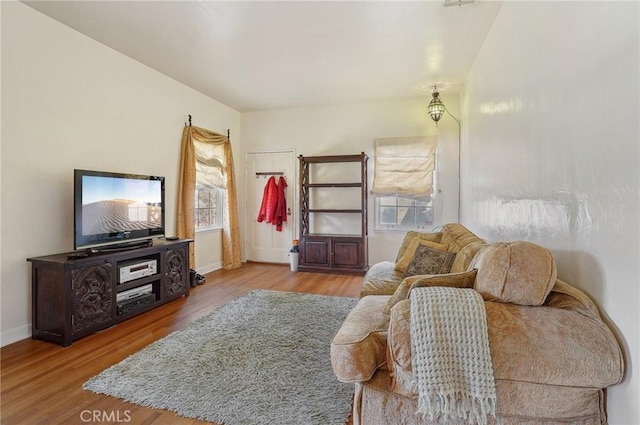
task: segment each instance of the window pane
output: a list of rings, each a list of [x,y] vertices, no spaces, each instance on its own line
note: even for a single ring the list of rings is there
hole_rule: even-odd
[[[397,197],[381,197],[377,199],[379,199],[380,205],[385,206],[396,206],[397,201]]]
[[[197,191],[198,197],[198,207],[201,208],[210,208],[210,203],[211,195],[210,197],[211,190],[202,190],[202,189]]]
[[[211,226],[211,210],[207,209],[199,209],[198,212],[198,216],[197,227],[207,227]]]
[[[416,211],[417,212],[416,217],[416,225],[421,226],[429,226],[433,224],[432,208],[417,208]]]
[[[399,223],[400,224],[404,227],[414,227],[415,225],[415,208],[401,208],[402,214],[398,216],[402,218],[401,219]]]
[[[409,198],[398,197],[398,205],[401,206],[412,206],[414,203],[413,199]]]
[[[403,224],[404,226],[406,222],[410,227],[412,225],[413,221],[414,214],[411,212],[414,208],[400,207],[399,206],[397,215],[398,214],[397,218],[398,224]]]
[[[396,211],[397,211],[395,207],[380,207],[380,224],[387,225],[393,225],[397,224],[396,217]]]
[[[196,229],[200,229],[217,228],[222,226],[222,213],[221,204],[224,193],[222,189],[216,189],[196,189],[194,202],[195,206],[194,213],[194,220]]]
[[[427,198],[421,199],[416,199],[415,201],[415,205],[418,206],[430,206],[431,204],[431,197]]]

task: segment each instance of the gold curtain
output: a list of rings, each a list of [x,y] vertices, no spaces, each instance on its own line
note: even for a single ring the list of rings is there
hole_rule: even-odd
[[[222,251],[224,269],[233,269],[241,267],[240,247],[236,189],[231,144],[226,136],[201,128],[185,125],[183,132],[181,146],[181,160],[178,193],[177,228],[177,236],[181,238],[195,239],[194,202],[196,180],[196,163],[199,158],[196,148],[196,144],[210,147],[210,152],[220,151],[221,146],[223,158],[206,158],[205,161],[214,159],[223,164],[224,182],[226,193],[226,201],[223,206]],[[190,252],[190,267],[195,268],[194,244],[192,242]]]

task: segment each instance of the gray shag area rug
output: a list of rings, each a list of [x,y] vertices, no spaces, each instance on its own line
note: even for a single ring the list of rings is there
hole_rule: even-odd
[[[139,405],[172,411],[182,416],[227,425],[292,424],[344,425],[350,413],[354,385],[339,382],[333,374],[330,359],[330,342],[357,300],[349,298],[264,290],[254,290],[234,300],[208,315],[150,345],[87,381],[82,388],[96,393],[110,395]]]

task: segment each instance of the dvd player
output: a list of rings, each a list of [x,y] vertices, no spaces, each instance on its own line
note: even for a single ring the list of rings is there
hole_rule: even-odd
[[[157,273],[157,260],[153,259],[149,259],[147,260],[134,260],[123,263],[119,267],[119,282],[120,284],[144,277],[153,275]]]
[[[143,285],[126,291],[118,292],[116,295],[116,301],[119,302],[123,301],[137,297],[141,295],[145,295],[151,293],[153,289],[152,284]]]
[[[120,315],[128,313],[139,310],[155,302],[155,296],[152,292],[148,294],[145,294],[117,303],[117,314]]]

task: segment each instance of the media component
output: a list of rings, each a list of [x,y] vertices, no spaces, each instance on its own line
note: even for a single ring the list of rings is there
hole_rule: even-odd
[[[154,303],[155,297],[152,284],[148,284],[117,293],[116,297],[117,311],[118,315],[125,314],[129,312],[137,310],[147,305]]]
[[[119,283],[121,284],[144,277],[153,275],[158,272],[157,261],[154,259],[144,261],[136,260],[126,263],[119,267]]]

